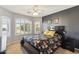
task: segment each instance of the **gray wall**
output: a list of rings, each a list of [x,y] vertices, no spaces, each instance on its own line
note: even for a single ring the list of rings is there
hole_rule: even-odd
[[[60,20],[59,24],[57,24],[51,23],[55,26],[56,25],[64,25],[66,27],[67,35],[69,36],[73,36],[71,37],[79,39],[79,6],[78,6],[65,10],[59,12],[46,16],[42,18],[42,22],[44,23],[48,20],[54,20],[54,18],[59,18],[59,22]]]

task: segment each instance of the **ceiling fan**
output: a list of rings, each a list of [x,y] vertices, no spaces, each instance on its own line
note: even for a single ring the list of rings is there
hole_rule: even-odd
[[[29,14],[32,14],[34,16],[38,16],[41,12],[45,11],[41,8],[39,7],[41,6],[35,5],[33,7],[27,10],[28,15]]]

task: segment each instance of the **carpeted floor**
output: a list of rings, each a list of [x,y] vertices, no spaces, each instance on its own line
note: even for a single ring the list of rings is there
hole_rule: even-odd
[[[15,42],[15,43],[8,46],[7,45],[7,49],[6,53],[9,54],[28,54],[28,53],[25,49],[20,46],[20,42],[18,41],[19,42]],[[75,53],[74,51],[74,53],[68,50],[66,50],[62,48],[58,48],[58,50],[53,54],[78,54],[77,50]],[[29,46],[29,45],[28,44],[28,46]]]

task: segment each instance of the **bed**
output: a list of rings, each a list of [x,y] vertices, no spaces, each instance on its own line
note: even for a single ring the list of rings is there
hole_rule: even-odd
[[[26,49],[28,49],[28,51],[32,51],[32,52],[29,53],[34,53],[35,54],[37,53],[38,54],[39,53],[39,54],[53,54],[61,46],[61,43],[62,43],[62,36],[61,35],[55,32],[54,35],[51,38],[50,36],[44,34],[44,35],[41,34],[41,35],[39,35],[37,36],[35,35],[35,36],[25,36],[22,38],[22,40],[21,40],[21,46],[25,47]],[[27,43],[30,44],[34,49],[32,49],[28,47],[28,48],[26,48]],[[36,52],[34,52],[34,49],[36,49]],[[50,35],[50,34],[49,34]],[[28,48],[29,48],[29,49]],[[33,50],[33,51],[32,51]]]

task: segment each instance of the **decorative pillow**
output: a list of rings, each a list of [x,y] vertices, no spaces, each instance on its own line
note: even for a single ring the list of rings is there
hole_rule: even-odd
[[[44,35],[50,37],[54,37],[55,32],[57,31],[53,30],[46,30],[44,33]]]

